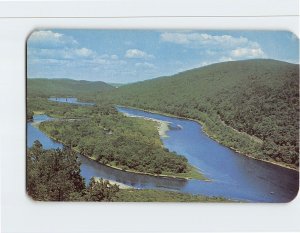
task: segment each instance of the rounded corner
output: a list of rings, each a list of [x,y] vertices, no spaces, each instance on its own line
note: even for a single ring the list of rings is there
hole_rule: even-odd
[[[297,191],[296,191],[294,196],[291,196],[293,197],[289,200],[288,200],[285,202],[284,203],[288,204],[292,204],[292,202],[294,202],[297,198],[299,194],[299,184],[298,187]]]
[[[33,29],[30,31],[29,32],[26,38],[26,48],[28,46],[28,42],[31,37],[33,34],[34,33],[40,30],[41,29]]]
[[[299,35],[296,34],[296,32],[290,29],[288,29],[287,28],[286,33],[289,33],[290,34],[290,38],[293,40],[298,40],[299,41],[300,40]]]
[[[30,201],[35,202],[40,202],[40,200],[36,199],[27,192],[29,191],[25,191],[27,199]]]

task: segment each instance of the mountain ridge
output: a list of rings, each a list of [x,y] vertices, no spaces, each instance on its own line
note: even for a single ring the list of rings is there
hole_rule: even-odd
[[[170,76],[156,78],[122,86],[111,92],[106,96],[100,95],[98,99],[107,98],[114,103],[149,110],[162,112],[182,117],[191,118],[203,122],[208,134],[225,145],[255,158],[273,162],[286,164],[292,167],[299,167],[298,151],[299,145],[298,141],[299,97],[299,65],[270,59],[253,59],[249,60],[223,62],[189,70]],[[228,127],[261,139],[264,143],[260,143],[241,137]]]
[[[97,94],[115,89],[116,88],[102,81],[98,81],[76,80],[61,78],[63,79],[57,79],[35,78],[28,78],[27,81],[27,97],[36,96],[47,98],[51,96],[62,97],[75,97],[79,98],[83,100],[93,100]]]

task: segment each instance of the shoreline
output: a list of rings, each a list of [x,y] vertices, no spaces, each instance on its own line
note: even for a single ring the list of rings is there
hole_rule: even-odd
[[[126,113],[121,113],[125,116],[128,117],[137,118],[141,118],[147,120],[153,121],[157,123],[158,123],[157,129],[160,137],[167,137],[169,136],[165,133],[170,130],[169,126],[170,122],[155,119],[141,116],[137,116]]]
[[[207,179],[203,174],[199,172],[197,168],[188,163],[188,166],[192,169],[193,169],[197,170],[199,174],[202,178],[184,177],[174,175],[158,174],[154,174],[145,172],[141,172],[132,170],[124,170],[121,168],[108,164],[104,164],[99,162],[95,159],[91,157],[82,154],[75,148],[70,148],[82,156],[84,156],[84,157],[100,164],[107,167],[121,171],[127,172],[135,174],[145,175],[162,178],[166,178],[184,180],[192,180],[190,179],[200,180],[205,182],[209,182],[212,180]],[[39,124],[42,122],[32,122],[32,125],[37,128],[42,132],[46,134],[51,139],[64,145],[65,144],[61,141],[55,138],[43,131],[39,128]]]
[[[207,131],[207,127],[204,122],[202,122],[199,120],[194,119],[186,117],[182,117],[167,113],[160,112],[155,110],[147,110],[140,108],[128,106],[120,105],[115,105],[117,106],[126,108],[130,108],[138,110],[145,112],[157,114],[175,118],[188,120],[196,122],[202,126],[202,130],[207,136],[221,145],[226,147],[232,150],[238,154],[242,156],[245,156],[251,159],[270,164],[284,168],[295,171],[299,173],[299,169],[283,164],[274,162],[275,161],[270,161],[262,159],[260,159],[248,154],[246,154],[240,151],[239,150],[229,146],[227,146],[223,144],[217,139],[216,139],[215,135],[210,135]],[[251,135],[247,135],[250,137],[251,137]],[[237,131],[240,133],[243,133],[241,132]]]
[[[94,177],[95,181],[98,182],[101,180],[99,179],[103,179],[105,181],[110,181],[108,182],[112,185],[118,185],[119,187],[119,189],[135,189],[134,187],[124,184],[120,182],[114,181],[109,179],[105,179],[100,177]]]
[[[203,178],[204,179],[200,179],[189,177],[182,177],[174,175],[156,174],[131,170],[124,170],[121,168],[108,164],[104,164],[99,162],[95,159],[91,157],[81,154],[80,153],[77,149],[73,148],[71,149],[74,150],[74,151],[87,158],[104,166],[106,166],[113,169],[121,171],[135,174],[144,175],[155,177],[170,179],[188,180],[194,179],[196,180],[200,180],[205,182],[209,182],[212,181],[206,178],[205,178],[202,173],[199,174],[204,177]],[[198,169],[189,164],[189,165],[191,168],[192,169]],[[54,141],[55,139],[51,137]],[[60,143],[64,144],[61,142],[60,142]]]

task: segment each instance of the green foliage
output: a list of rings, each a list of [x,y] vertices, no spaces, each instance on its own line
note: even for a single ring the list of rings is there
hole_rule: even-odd
[[[108,115],[112,113],[116,113],[116,109],[110,104],[103,102],[94,106],[84,106],[75,104],[63,103],[56,102],[50,101],[46,98],[38,97],[27,97],[27,114],[33,114],[33,112],[41,112],[50,116],[60,118],[71,118],[75,119],[78,118],[80,119],[89,117],[92,115]]]
[[[163,149],[157,130],[156,123],[138,119],[129,118],[117,113],[117,111],[109,101],[102,101],[93,106],[84,106],[65,103],[51,102],[47,98],[31,95],[27,99],[27,107],[28,112],[41,112],[58,119],[56,121],[41,123],[39,127],[49,135],[81,153],[86,156],[105,164],[125,170],[135,171],[144,173],[161,174],[171,176],[178,173],[181,177],[192,178],[203,178],[198,171],[196,171],[189,166],[186,159],[182,156],[177,155]],[[35,89],[31,87],[32,82],[29,82],[28,88]],[[51,95],[55,93],[49,91]]]
[[[109,181],[101,179],[96,181],[95,178],[92,178],[87,189],[87,193],[86,198],[88,201],[112,201],[115,196],[118,191],[119,193],[119,186],[115,184],[113,185],[109,183]]]
[[[228,202],[230,201],[220,197],[211,197],[196,195],[187,194],[174,192],[170,191],[154,190],[146,190],[126,189],[121,189],[116,195],[113,200],[119,202]]]
[[[27,79],[27,97],[39,97],[48,98],[52,96],[57,97],[71,97],[75,96],[82,100],[93,100],[96,94],[108,91],[116,88],[101,81],[93,82],[81,80],[79,81],[68,79],[47,79],[41,78],[43,79]]]
[[[39,125],[40,129],[56,139],[73,148],[77,151],[84,155],[100,162],[101,163],[120,168],[124,170],[128,170],[154,174],[162,174],[166,173],[170,175],[189,172],[189,168],[186,158],[164,149],[161,144],[160,138],[156,128],[156,123],[147,121],[143,119],[129,118],[117,113],[112,113],[107,115],[94,114],[89,118],[78,120],[60,120],[43,122]]]
[[[174,75],[122,86],[108,93],[98,95],[98,101],[107,101],[113,103],[166,113],[182,117],[195,119],[203,123],[206,132],[216,140],[243,153],[262,159],[278,162],[293,167],[299,167],[299,161],[298,155],[299,147],[299,65],[272,60],[263,59],[220,63],[184,72]]]
[[[119,190],[118,186],[112,185],[107,181],[96,182],[93,178],[86,190],[84,182],[84,178],[81,177],[80,172],[80,163],[75,153],[67,147],[64,147],[63,150],[58,149],[54,150],[44,150],[42,145],[39,141],[35,141],[33,146],[27,150],[27,159],[26,157],[27,164],[26,187],[28,195],[32,197],[34,200],[43,201],[111,201],[115,195]]]
[[[74,153],[67,148],[54,150],[43,150],[42,146],[37,140],[31,150],[30,148],[28,151],[27,158],[27,192],[32,198],[36,200],[55,201],[70,200],[70,195],[75,192],[78,193],[84,189],[84,181],[80,174],[80,165]]]

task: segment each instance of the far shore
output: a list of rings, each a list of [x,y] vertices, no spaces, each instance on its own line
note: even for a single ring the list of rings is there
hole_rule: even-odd
[[[246,156],[252,159],[263,162],[271,164],[288,169],[296,171],[299,173],[299,168],[296,168],[288,166],[288,165],[273,161],[271,161],[254,157],[253,155],[246,154],[233,147],[227,146],[223,144],[217,139],[215,135],[212,135],[207,132],[207,127],[204,122],[202,122],[199,120],[194,119],[186,117],[182,117],[167,113],[165,113],[153,110],[148,110],[140,108],[130,106],[116,105],[117,106],[123,107],[126,108],[130,108],[142,111],[151,113],[158,114],[171,117],[180,119],[184,119],[196,122],[202,126],[203,126],[203,131],[207,136],[220,144],[225,146],[238,153],[239,155]],[[241,132],[240,132],[235,129],[234,130],[240,133],[243,133]],[[251,137],[249,134],[248,136],[251,138]]]

